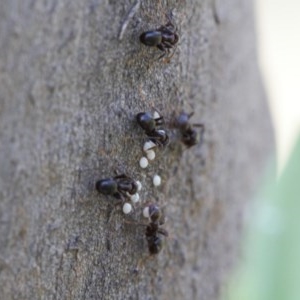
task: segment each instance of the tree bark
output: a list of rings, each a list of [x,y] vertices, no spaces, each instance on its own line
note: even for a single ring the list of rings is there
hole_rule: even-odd
[[[0,6],[0,84],[1,88],[0,129],[0,282],[2,299],[218,299],[224,278],[229,276],[231,268],[237,257],[244,209],[255,189],[274,144],[270,119],[257,63],[252,1],[225,0],[183,1],[115,1],[111,0],[67,1],[2,0]],[[180,144],[174,131],[170,131],[171,144],[166,150],[156,149],[157,157],[145,171],[138,164],[145,135],[135,122],[135,114],[142,111],[152,111],[155,107],[170,124],[173,113],[196,112],[190,122],[204,123],[206,128],[204,144],[187,149]],[[113,176],[115,169],[124,172],[143,183],[141,194],[142,202],[131,216],[124,216],[120,208],[112,209],[113,198],[100,195],[94,191],[94,180]],[[170,234],[162,253],[147,260],[148,251],[141,212],[146,201],[154,201],[164,208],[168,220],[164,226]],[[165,58],[158,60],[161,51],[141,45],[138,37],[143,31],[157,28],[166,22],[171,10],[180,35],[179,45],[170,61]],[[156,172],[162,176],[162,186],[155,190],[150,179]]]

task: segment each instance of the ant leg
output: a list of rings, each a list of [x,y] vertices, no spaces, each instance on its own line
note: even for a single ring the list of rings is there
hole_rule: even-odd
[[[192,112],[188,114],[188,119],[190,119],[194,114],[194,112]]]
[[[117,170],[116,170],[113,172],[117,175],[113,178],[116,179],[128,179],[129,177],[124,173],[119,174]]]
[[[169,52],[168,49],[167,49],[160,45],[157,45],[157,48],[165,53],[163,53],[163,54],[159,56],[157,60],[159,60],[165,56],[167,56],[165,55]]]
[[[169,63],[171,59],[174,55],[177,47],[177,44],[176,46],[172,52],[172,54],[167,56],[166,61],[168,63]],[[168,51],[168,55],[170,52],[171,51]]]
[[[192,126],[197,127],[203,128],[203,131],[205,129],[205,125],[202,123],[195,123],[197,124],[192,124]]]
[[[134,221],[124,220],[124,223],[132,225],[137,225],[146,227],[149,225],[140,222]]]
[[[158,126],[164,125],[164,118],[165,117],[161,116],[158,118],[154,119],[155,121],[155,125]]]
[[[172,17],[169,15],[173,13],[172,12],[170,13],[165,13],[166,16],[168,20],[168,22],[165,26],[169,25],[173,27],[174,28],[175,28],[174,24],[172,22]]]
[[[203,135],[205,131],[205,125],[202,123],[198,123],[200,124],[192,124],[193,127],[197,127],[201,129],[200,130],[201,142],[202,142]]]
[[[165,49],[163,45],[162,44],[158,44],[156,47],[160,50],[164,52],[165,52]]]
[[[171,35],[175,34],[174,33],[174,30],[169,29],[170,27],[168,29],[168,25],[170,25],[169,23],[165,25],[164,25],[159,28],[160,31],[164,31],[164,33]],[[172,28],[174,28],[173,26]]]
[[[199,144],[200,146],[203,142],[203,138],[205,130],[205,125],[202,123],[198,124],[193,124],[194,127],[199,127],[200,129],[199,136],[200,134]]]
[[[168,231],[162,228],[159,228],[158,230],[158,234],[159,233],[167,237],[169,236]]]
[[[138,262],[136,267],[134,268],[133,272],[136,274],[140,273],[144,268],[142,270],[143,263],[144,265],[145,258],[140,258]]]

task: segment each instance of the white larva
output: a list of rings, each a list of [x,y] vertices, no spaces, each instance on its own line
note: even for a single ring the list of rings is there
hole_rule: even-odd
[[[156,111],[154,111],[153,116],[154,119],[156,119],[160,118],[160,116],[158,112]]]
[[[138,202],[140,198],[138,193],[131,195],[130,198],[133,203],[137,203]]]
[[[136,181],[137,189],[137,191],[141,191],[142,187],[142,185],[140,181]]]
[[[146,152],[149,150],[154,149],[152,148],[156,147],[156,144],[154,142],[150,141],[146,141],[143,146],[143,151]]]
[[[149,212],[149,206],[146,206],[143,210],[143,215],[145,218],[149,218],[150,217]]]
[[[149,150],[146,152],[148,160],[154,160],[155,158],[155,151],[153,150]]]
[[[132,205],[129,203],[124,203],[123,208],[123,213],[125,214],[129,214],[132,210]]]
[[[148,159],[146,157],[142,157],[139,162],[140,167],[144,169],[145,168],[147,167],[149,163],[148,164]]]
[[[156,175],[153,176],[153,185],[156,186],[160,186],[161,184],[161,177],[160,176],[156,174]]]

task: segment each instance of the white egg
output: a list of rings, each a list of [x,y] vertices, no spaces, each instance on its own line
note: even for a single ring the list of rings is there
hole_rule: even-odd
[[[153,185],[156,186],[160,186],[161,184],[161,177],[158,175],[154,175],[153,178]]]
[[[147,167],[149,163],[148,164],[148,159],[146,157],[142,157],[139,162],[140,167],[142,168],[146,168]]]
[[[153,150],[149,150],[146,152],[148,160],[154,160],[155,158],[155,152]]]
[[[125,214],[129,214],[132,210],[132,205],[129,203],[124,203],[123,208],[123,213]]]
[[[141,191],[142,187],[142,185],[140,181],[136,181],[137,187],[137,191]]]
[[[131,195],[130,198],[133,203],[137,203],[138,202],[140,198],[138,193]]]

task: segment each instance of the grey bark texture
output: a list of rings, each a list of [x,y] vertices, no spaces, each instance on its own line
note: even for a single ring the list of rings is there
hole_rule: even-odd
[[[70,1],[2,0],[0,6],[0,276],[1,299],[217,299],[237,257],[244,209],[252,196],[274,144],[270,119],[257,64],[255,35],[252,3],[248,0],[154,1],[74,0]],[[138,164],[145,136],[134,120],[135,114],[142,111],[153,111],[154,107],[165,116],[167,126],[172,120],[172,115],[183,111],[195,113],[190,122],[204,123],[206,128],[203,145],[186,149],[177,139],[176,131],[170,131],[171,145],[165,149],[156,149],[157,158],[143,171]],[[95,180],[115,175],[115,170],[126,173],[143,183],[141,194],[142,202],[130,216],[124,216],[120,208],[112,206],[114,199],[97,194],[94,189]],[[168,220],[164,226],[169,232],[165,247],[159,255],[149,258],[143,223],[147,223],[141,216],[142,206],[148,201],[157,202],[164,210]],[[161,51],[141,45],[138,38],[142,31],[156,28],[167,22],[166,14],[171,12],[180,34],[179,45],[170,61],[165,58],[158,60]],[[155,189],[150,179],[156,172],[162,176],[162,187]]]

